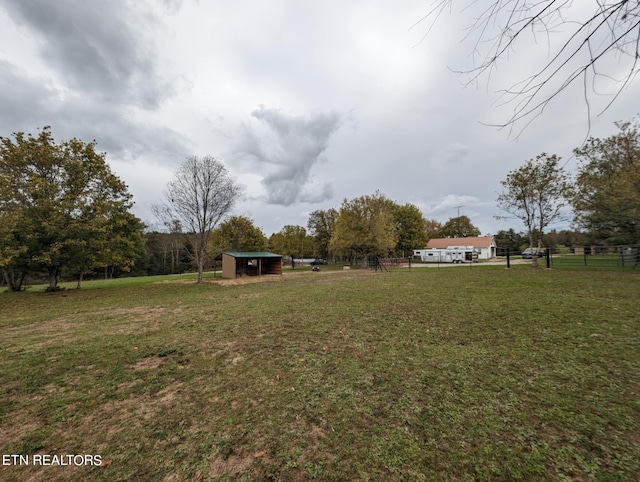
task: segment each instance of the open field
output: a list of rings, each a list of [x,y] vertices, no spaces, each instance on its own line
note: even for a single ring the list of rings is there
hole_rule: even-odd
[[[0,293],[0,444],[2,455],[28,455],[28,465],[0,465],[0,481],[87,480],[443,480],[454,481],[479,480],[640,480],[640,271],[554,270],[486,266],[468,269],[320,272],[301,271],[265,281],[241,284],[210,279],[201,287],[189,280],[165,277],[148,284],[121,281],[86,283],[88,289],[48,293]],[[103,466],[34,466],[34,455],[100,454]]]

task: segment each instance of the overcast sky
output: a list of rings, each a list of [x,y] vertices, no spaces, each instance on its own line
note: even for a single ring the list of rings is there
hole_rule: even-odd
[[[596,117],[616,89],[604,83],[594,84],[599,95],[591,99],[591,128],[581,83],[554,100],[519,136],[481,124],[506,121],[514,104],[500,107],[497,92],[522,79],[523,71],[542,62],[549,51],[547,42],[558,42],[568,34],[559,28],[552,38],[526,37],[490,77],[482,77],[477,85],[463,86],[464,79],[452,71],[471,68],[473,43],[464,41],[464,30],[472,21],[474,12],[455,9],[440,18],[430,31],[428,22],[413,25],[429,12],[431,0],[384,1],[292,0],[249,1],[147,0],[0,0],[0,137],[19,131],[35,134],[49,124],[56,139],[96,140],[115,173],[128,184],[135,201],[134,213],[147,223],[156,223],[149,206],[161,200],[161,193],[173,172],[187,155],[212,155],[222,160],[243,187],[243,197],[233,212],[251,217],[267,236],[291,223],[306,226],[309,212],[340,206],[342,200],[380,191],[395,202],[416,204],[426,217],[444,222],[458,213],[466,215],[486,234],[509,228],[524,229],[517,221],[497,221],[495,199],[506,174],[543,151],[565,158],[568,169],[576,169],[571,153],[587,136],[606,137],[616,132],[614,121],[629,120],[640,111],[640,89],[637,82],[625,89],[611,108]],[[609,67],[614,75],[621,66],[614,62]]]

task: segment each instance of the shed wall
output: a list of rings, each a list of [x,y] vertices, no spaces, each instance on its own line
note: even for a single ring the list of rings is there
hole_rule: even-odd
[[[233,257],[223,253],[222,258],[222,276],[225,278],[236,279],[236,259]]]

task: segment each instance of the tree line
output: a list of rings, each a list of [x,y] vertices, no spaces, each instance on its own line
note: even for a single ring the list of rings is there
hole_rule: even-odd
[[[21,290],[28,275],[46,278],[50,290],[57,290],[60,279],[76,279],[79,285],[86,276],[139,274],[178,273],[196,266],[201,282],[203,271],[224,251],[274,251],[292,258],[310,257],[352,260],[374,254],[382,256],[408,256],[413,249],[425,247],[430,238],[480,236],[480,232],[467,216],[454,217],[444,223],[424,217],[414,204],[399,204],[379,192],[343,201],[340,207],[311,212],[306,227],[289,225],[268,237],[245,216],[229,216],[241,191],[222,163],[211,156],[186,158],[165,190],[162,201],[153,208],[164,232],[152,232],[130,210],[134,203],[126,185],[110,169],[104,154],[97,151],[95,141],[86,143],[76,139],[56,143],[48,126],[35,135],[14,132],[13,138],[0,137],[0,268],[3,282],[11,292]],[[580,163],[574,178],[565,171],[558,156],[543,153],[507,174],[496,202],[503,213],[497,217],[520,220],[526,232],[501,231],[495,236],[499,246],[519,249],[525,244],[627,244],[640,243],[640,125],[638,119],[616,123],[619,132],[605,139],[592,138],[573,152]],[[557,221],[573,219],[574,231],[547,231]]]

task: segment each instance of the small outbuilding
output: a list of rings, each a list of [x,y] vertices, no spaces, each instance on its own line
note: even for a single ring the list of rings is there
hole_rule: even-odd
[[[282,255],[266,252],[224,252],[222,255],[222,277],[234,279],[245,276],[282,275]]]

